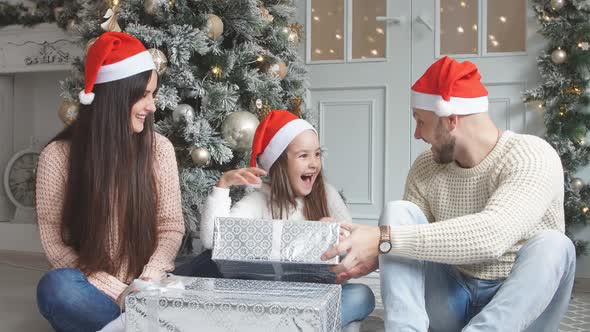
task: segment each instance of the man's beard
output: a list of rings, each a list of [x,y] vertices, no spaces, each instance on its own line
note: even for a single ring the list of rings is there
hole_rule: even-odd
[[[442,122],[439,118],[435,134],[435,141],[440,143],[440,147],[432,146],[433,154],[433,158],[436,163],[443,164],[448,164],[454,161],[455,138],[451,136],[447,130],[442,126]]]

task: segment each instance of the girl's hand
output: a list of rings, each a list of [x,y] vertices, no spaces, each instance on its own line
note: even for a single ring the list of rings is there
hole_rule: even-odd
[[[261,184],[261,179],[258,177],[266,175],[266,171],[262,169],[254,167],[244,168],[229,171],[225,172],[218,182],[216,187],[225,188],[230,188],[231,186],[244,185],[254,185]]]

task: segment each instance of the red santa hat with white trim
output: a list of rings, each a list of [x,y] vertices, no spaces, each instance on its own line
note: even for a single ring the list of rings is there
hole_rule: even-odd
[[[449,57],[445,56],[430,66],[420,79],[418,79],[411,89],[411,108],[427,110],[434,112],[437,116],[442,117],[453,115],[465,115],[486,112],[488,111],[488,92],[481,82],[481,76],[476,66],[472,63],[468,61],[460,63]]]
[[[258,164],[262,168],[268,172],[274,163],[281,155],[296,136],[306,130],[312,130],[317,133],[314,127],[308,122],[299,118],[294,114],[286,110],[272,110],[266,117],[257,127],[253,140],[250,166],[254,167]]]
[[[156,69],[154,62],[150,54],[139,40],[130,34],[118,32],[106,32],[101,35],[89,49],[86,59],[85,68],[85,89],[79,93],[80,104],[90,105],[94,99],[93,89],[95,84],[103,83],[123,79],[145,71]]]

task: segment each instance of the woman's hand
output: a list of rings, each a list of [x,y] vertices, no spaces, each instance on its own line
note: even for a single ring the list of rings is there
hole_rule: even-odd
[[[120,307],[121,311],[125,311],[125,299],[127,295],[132,294],[138,292],[138,289],[135,288],[133,283],[131,283],[119,296],[116,300],[117,305]],[[139,279],[146,281],[150,281],[151,279],[147,277],[142,277]]]
[[[218,182],[216,187],[225,188],[230,188],[231,186],[244,185],[254,185],[261,184],[261,179],[258,177],[266,175],[266,171],[262,169],[254,167],[244,168],[229,171],[225,172]]]

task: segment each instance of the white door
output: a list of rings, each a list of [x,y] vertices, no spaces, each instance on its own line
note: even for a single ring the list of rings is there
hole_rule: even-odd
[[[2,182],[0,193],[0,222],[10,220],[14,211],[14,207],[5,194],[4,185],[4,171],[8,161],[13,153],[13,81],[12,76],[0,76],[0,161],[0,178]]]
[[[412,5],[412,82],[418,79],[428,66],[444,55],[448,55],[460,61],[470,61],[476,64],[482,74],[482,81],[488,90],[490,103],[489,111],[492,118],[500,129],[523,133],[542,134],[543,126],[541,113],[534,109],[530,109],[522,101],[521,93],[536,85],[538,75],[536,58],[544,45],[543,37],[536,33],[538,29],[537,20],[530,4],[525,0],[413,0]],[[413,161],[427,146],[424,142],[413,140],[411,156]],[[415,129],[414,123],[411,131]]]
[[[470,60],[479,67],[490,94],[490,114],[500,128],[521,132],[541,133],[543,127],[541,115],[533,110],[527,110],[521,101],[521,92],[534,85],[537,77],[536,57],[543,44],[542,38],[537,35],[534,13],[525,0],[300,0],[299,21],[304,22],[307,34],[303,49],[310,74],[309,108],[318,116],[322,146],[326,149],[324,165],[328,181],[344,193],[355,222],[375,223],[385,202],[401,198],[408,170],[413,160],[428,146],[412,138],[414,127],[409,104],[409,92],[412,84],[437,58],[448,54],[461,61]]]
[[[407,88],[410,83],[410,27],[407,23],[410,7],[410,0],[308,0],[300,2],[299,20],[306,23],[305,55],[310,75],[309,106],[318,117],[321,143],[325,149],[324,168],[328,182],[343,192],[355,222],[374,223],[378,218],[384,203],[393,197],[401,197],[405,175],[409,167],[410,145],[410,115],[406,106],[409,102]]]

